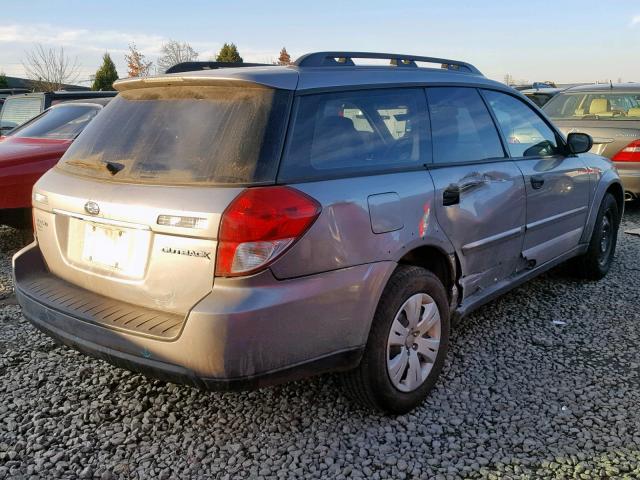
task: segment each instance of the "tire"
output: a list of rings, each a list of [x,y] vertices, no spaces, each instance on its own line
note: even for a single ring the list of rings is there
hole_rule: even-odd
[[[390,414],[404,414],[420,405],[434,386],[444,363],[448,347],[450,326],[449,309],[445,288],[434,274],[422,268],[413,266],[399,266],[391,277],[383,292],[375,313],[366,347],[358,367],[342,375],[342,383],[348,395],[365,406]],[[411,317],[419,319],[416,328],[411,327],[408,312],[421,312]],[[393,380],[391,371],[397,372]],[[406,366],[402,366],[406,356]]]
[[[591,280],[598,280],[604,277],[610,269],[613,262],[616,247],[618,230],[620,221],[619,211],[617,203],[614,197],[609,192],[604,196],[599,209],[587,252],[572,261],[575,273],[580,277]]]
[[[29,227],[22,228],[18,229],[18,237],[21,244],[21,246],[25,246],[33,242],[34,238],[33,230],[30,225]]]

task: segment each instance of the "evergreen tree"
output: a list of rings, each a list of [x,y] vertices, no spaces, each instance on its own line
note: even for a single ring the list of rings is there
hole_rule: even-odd
[[[0,72],[0,88],[9,88],[8,80],[6,76],[3,72]]]
[[[110,56],[109,53],[105,53],[103,57],[103,62],[101,67],[96,72],[94,81],[92,86],[92,90],[102,91],[113,90],[113,84],[118,78],[118,74],[115,65]]]
[[[279,65],[291,65],[292,63],[291,58],[285,47],[283,47],[280,52],[279,57],[277,63]]]
[[[217,62],[242,63],[243,63],[243,60],[239,53],[235,44],[233,43],[229,44],[225,43],[216,58]]]

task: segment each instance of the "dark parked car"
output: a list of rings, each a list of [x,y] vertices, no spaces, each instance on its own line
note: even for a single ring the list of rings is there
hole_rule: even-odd
[[[560,88],[552,88],[546,87],[544,88],[535,88],[522,90],[519,91],[541,108],[543,106],[556,95],[564,90]]]
[[[110,99],[106,98],[66,102],[49,108],[38,116],[12,131],[7,137],[0,137],[0,223],[23,229],[31,227],[31,206],[33,185],[46,171],[55,165],[73,141]]]
[[[0,135],[5,135],[15,128],[23,124],[36,116],[48,108],[57,104],[74,100],[102,98],[114,97],[118,92],[112,91],[58,91],[54,92],[46,92],[30,93],[19,95],[14,95],[5,99],[4,105],[0,114]]]
[[[618,85],[591,85],[574,87],[566,90],[557,95],[544,106],[544,111],[565,134],[576,132],[585,132],[592,136],[594,141],[592,152],[610,158],[618,169],[628,200],[640,198],[640,84],[622,84]]]

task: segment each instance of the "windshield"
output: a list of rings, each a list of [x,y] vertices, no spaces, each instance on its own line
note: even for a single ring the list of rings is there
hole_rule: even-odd
[[[0,113],[0,134],[5,135],[10,131],[26,122],[41,113],[43,106],[43,96],[22,96],[20,97],[10,97],[6,99],[4,104]]]
[[[263,88],[208,86],[181,86],[134,89],[120,93],[84,131],[72,145],[59,163],[59,168],[75,174],[119,181],[178,184],[245,184],[274,182],[289,102],[289,92]]]
[[[75,139],[91,120],[96,116],[99,111],[99,107],[95,106],[81,105],[70,105],[50,109],[46,111],[38,117],[11,132],[9,136],[21,138],[36,138],[47,139],[70,140]]]
[[[599,120],[631,120],[640,121],[640,92],[633,93],[629,92],[622,93],[608,92],[579,92],[574,93],[562,93],[556,96],[543,107],[548,116],[554,119]]]

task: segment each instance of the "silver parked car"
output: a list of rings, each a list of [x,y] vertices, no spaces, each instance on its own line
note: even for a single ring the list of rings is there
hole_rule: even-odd
[[[232,68],[118,81],[119,94],[74,142],[56,168],[48,172],[34,187],[34,218],[37,240],[14,257],[15,290],[26,317],[48,335],[87,354],[154,377],[212,389],[252,388],[329,371],[342,371],[347,390],[366,405],[388,412],[403,413],[419,405],[436,382],[447,352],[451,323],[501,294],[564,261],[574,259],[578,273],[594,280],[607,274],[614,256],[618,227],[624,204],[620,180],[609,160],[586,152],[592,147],[589,135],[572,133],[566,140],[536,107],[513,89],[487,79],[468,63],[427,57],[347,52],[323,52],[302,56],[293,66]],[[360,66],[354,60],[388,61],[388,65]]]
[[[544,106],[545,112],[564,133],[579,132],[587,133],[593,137],[594,145],[591,152],[611,158],[619,172],[628,200],[640,199],[640,84],[610,84],[606,85],[590,85],[571,88],[557,95]]]

